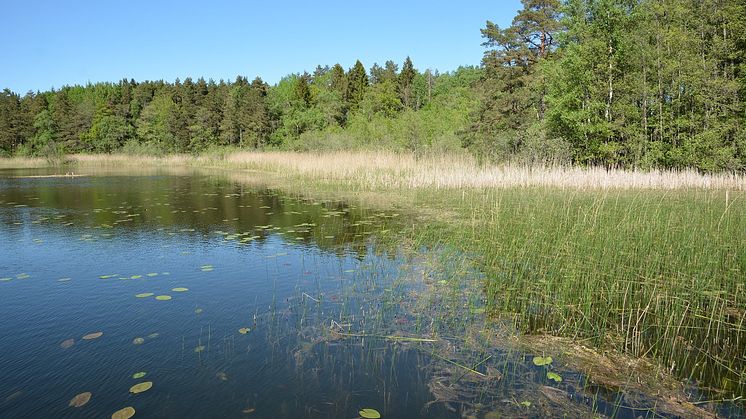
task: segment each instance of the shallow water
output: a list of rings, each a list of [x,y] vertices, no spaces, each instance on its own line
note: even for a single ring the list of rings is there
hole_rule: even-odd
[[[657,417],[666,413],[646,411],[655,403],[638,394],[632,406],[623,393],[593,389],[582,375],[556,365],[535,367],[532,354],[512,351],[494,343],[511,332],[506,325],[484,339],[485,319],[480,273],[447,249],[402,246],[407,214],[362,208],[339,201],[318,201],[202,175],[92,176],[73,178],[21,178],[27,171],[0,171],[0,371],[0,417],[106,418],[119,409],[132,405],[137,417],[192,418],[221,417],[358,417],[360,409],[373,408],[387,418],[430,418],[489,417],[490,412],[535,417],[559,414]],[[67,406],[75,395],[91,391],[91,401],[79,408]],[[154,386],[144,393],[130,394],[130,386],[149,381]],[[560,384],[547,378],[548,370],[562,375]],[[82,336],[103,331],[101,338],[85,340]],[[132,378],[137,372],[148,373],[141,379]],[[724,409],[726,416],[743,412]]]

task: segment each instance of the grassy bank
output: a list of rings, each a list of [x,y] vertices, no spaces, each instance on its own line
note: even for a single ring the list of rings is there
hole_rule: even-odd
[[[468,157],[422,157],[377,153],[298,154],[294,153],[236,153],[196,157],[180,156],[141,159],[124,156],[71,156],[79,171],[95,168],[131,168],[135,166],[194,167],[228,173],[237,181],[250,181],[259,178],[305,194],[333,191],[340,195],[380,199],[387,205],[405,206],[421,216],[412,226],[410,239],[426,247],[446,245],[476,260],[487,277],[482,292],[491,317],[509,322],[525,333],[568,337],[587,345],[637,357],[649,357],[677,375],[722,393],[723,397],[746,396],[746,192],[746,179],[740,174],[703,175],[693,172],[637,172],[559,167],[539,168],[516,166],[482,167]]]
[[[340,152],[319,154],[286,152],[238,152],[224,151],[197,156],[187,155],[173,155],[162,157],[133,156],[120,154],[72,155],[60,160],[66,163],[86,167],[115,167],[147,165],[213,167],[261,171],[283,176],[347,185],[356,189],[386,190],[393,189],[449,189],[543,187],[566,189],[654,189],[665,190],[688,189],[717,189],[746,190],[746,175],[732,173],[702,174],[693,170],[675,171],[632,171],[594,167],[588,168],[567,166],[539,167],[505,164],[501,165],[481,165],[469,155],[441,155],[421,156],[383,152]],[[45,159],[14,158],[0,160],[0,168],[27,167],[43,167],[49,165]]]

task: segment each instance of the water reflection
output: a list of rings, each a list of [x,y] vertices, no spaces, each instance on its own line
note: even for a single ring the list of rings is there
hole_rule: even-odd
[[[577,416],[653,417],[667,414],[666,410],[646,411],[659,402],[644,395],[628,396],[591,387],[585,377],[560,365],[534,366],[533,355],[509,348],[510,322],[485,324],[483,276],[460,255],[443,248],[402,246],[408,214],[368,209],[338,201],[319,201],[266,188],[249,187],[218,176],[156,172],[131,176],[103,174],[74,178],[18,178],[29,172],[4,172],[0,179],[0,277],[0,319],[0,366],[9,378],[0,383],[0,411],[3,417],[106,417],[130,405],[139,417],[356,417],[361,409],[375,409],[388,418],[441,417],[546,416],[561,413]],[[68,401],[83,392],[92,392],[91,401],[75,409]],[[153,382],[153,388],[135,395],[129,389],[141,382]],[[561,384],[547,378],[549,370],[563,379]],[[94,333],[103,333],[95,339],[82,339]]]

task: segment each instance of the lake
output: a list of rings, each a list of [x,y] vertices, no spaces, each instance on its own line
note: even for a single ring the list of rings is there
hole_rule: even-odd
[[[0,416],[7,418],[102,418],[131,406],[135,417],[166,418],[332,418],[381,417],[390,418],[532,417],[555,416],[678,417],[656,407],[656,397],[597,386],[583,374],[552,359],[510,346],[511,325],[487,317],[482,272],[465,256],[442,244],[412,244],[406,234],[418,220],[405,208],[368,208],[338,199],[321,199],[233,181],[218,175],[158,172],[141,175],[101,174],[77,177],[34,177],[55,172],[39,170],[0,170],[0,371]],[[736,405],[718,406],[726,417],[744,414]]]

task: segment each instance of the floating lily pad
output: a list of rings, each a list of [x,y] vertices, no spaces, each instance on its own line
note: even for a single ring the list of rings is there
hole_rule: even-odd
[[[153,384],[152,382],[144,382],[135,385],[131,387],[129,391],[134,394],[138,394],[147,391],[152,388]]]
[[[240,328],[239,331],[240,334],[248,334],[250,332],[250,328]]]
[[[155,299],[161,301],[167,301],[172,299],[172,297],[168,295],[158,295],[160,296],[156,296]]]
[[[177,287],[172,289],[173,292],[184,292],[189,291],[189,289],[184,287]]]
[[[200,353],[204,351],[205,350],[205,346],[201,345],[196,347],[195,346],[194,352],[196,353]]]
[[[99,278],[102,279],[107,279],[117,276],[117,274],[112,274],[114,275],[100,275]]]
[[[154,277],[158,275],[158,273],[147,273],[146,275],[149,277]]]
[[[219,380],[224,381],[228,381],[228,377],[226,373],[224,372],[219,372],[215,374],[217,375],[216,376]]]
[[[143,378],[148,374],[145,372],[139,372],[132,375],[133,380],[134,379],[139,379]]]
[[[69,403],[69,406],[78,408],[83,406],[89,402],[92,396],[92,393],[88,392],[84,392],[75,396]]]
[[[10,277],[2,277],[4,278],[0,278],[0,282],[5,282],[10,281],[13,279]]]
[[[150,297],[154,295],[154,293],[139,293],[141,294],[136,294],[135,297],[140,298],[145,298]]]
[[[114,413],[111,417],[113,419],[128,419],[132,418],[135,414],[135,409],[131,407],[127,407],[125,408],[120,410]]]
[[[147,336],[150,339],[154,339],[160,336],[159,333],[152,333]]]
[[[553,360],[552,357],[534,357],[533,360],[534,365],[539,366],[544,366],[552,364]]]
[[[547,373],[547,378],[553,380],[558,383],[562,381],[562,379],[560,375],[550,371],[548,372]]]
[[[200,308],[196,308],[195,310],[195,314],[201,314],[203,311],[204,310]]]
[[[138,279],[142,278],[142,275],[134,275],[129,278],[131,279]]]
[[[145,339],[140,337],[138,337],[134,339],[132,343],[136,345],[140,345],[144,343],[145,341]]]
[[[22,280],[27,279],[31,277],[30,275],[25,273],[21,273],[21,274],[16,275],[16,278]]]
[[[68,282],[72,280],[72,278],[66,277],[67,278],[62,278],[58,279],[58,282]]]
[[[363,418],[368,419],[377,419],[382,418],[380,414],[377,410],[373,409],[367,408],[359,411],[359,415]]]
[[[103,332],[97,332],[89,334],[88,334],[82,337],[83,340],[91,340],[99,338],[103,335]]]
[[[73,339],[67,339],[60,344],[60,347],[64,349],[67,349],[71,347],[75,344],[75,340]]]

